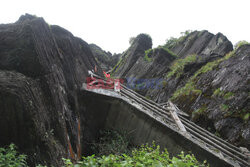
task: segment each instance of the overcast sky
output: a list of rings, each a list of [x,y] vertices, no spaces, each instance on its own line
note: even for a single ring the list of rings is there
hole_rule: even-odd
[[[65,28],[84,40],[89,43],[95,43],[105,50],[118,53],[123,51],[129,47],[129,38],[140,33],[146,33],[152,36],[154,47],[163,44],[166,39],[172,36],[177,37],[185,30],[207,30],[215,34],[221,31],[234,44],[240,40],[245,40],[250,41],[250,0],[158,0],[65,0],[2,0],[0,8],[0,23],[8,23],[15,22],[22,14],[29,13],[42,17],[50,24],[55,24]]]

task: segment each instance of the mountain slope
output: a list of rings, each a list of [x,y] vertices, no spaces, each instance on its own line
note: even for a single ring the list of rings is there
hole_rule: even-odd
[[[124,62],[116,67],[123,70],[113,70],[113,77],[124,77],[127,82],[127,86],[136,90],[143,95],[159,103],[165,102],[170,98],[184,111],[190,114],[191,119],[206,128],[235,144],[249,148],[250,135],[249,128],[249,63],[249,46],[245,45],[238,48],[234,51],[231,42],[221,33],[214,35],[206,31],[194,31],[183,36],[178,39],[173,39],[163,46],[153,49],[144,48],[144,54],[141,50],[140,56],[132,49],[134,44],[126,52],[131,53],[127,59],[133,59],[133,61],[127,61],[123,58],[120,62]],[[135,44],[140,46],[140,43]]]

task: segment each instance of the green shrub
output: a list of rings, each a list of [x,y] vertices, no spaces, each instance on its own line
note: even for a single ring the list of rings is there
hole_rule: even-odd
[[[154,50],[153,49],[149,49],[145,51],[144,60],[148,62],[151,62],[152,60],[152,58],[149,58],[149,54],[154,54],[150,52],[154,52]]]
[[[83,157],[83,160],[78,162],[77,165],[79,167],[90,167],[94,166],[96,167],[100,166],[107,167],[114,166],[121,167],[119,166],[130,167],[148,167],[157,166],[162,167],[160,166],[173,167],[193,167],[197,166],[201,167],[208,166],[206,162],[202,163],[202,164],[198,162],[194,156],[189,154],[185,155],[183,151],[180,155],[176,157],[170,158],[169,154],[166,149],[164,151],[160,151],[160,146],[156,146],[154,143],[151,145],[143,145],[137,149],[132,150],[132,155],[128,155],[124,154],[120,155],[115,155],[111,154],[106,156],[97,157],[94,155],[86,157]],[[75,167],[70,160],[64,159],[66,167]]]
[[[170,37],[171,38],[167,39],[165,44],[164,47],[170,49],[177,45],[178,43],[178,38]]]
[[[0,167],[27,167],[26,159],[26,155],[20,154],[18,154],[16,150],[16,146],[14,144],[10,144],[7,148],[0,148]]]
[[[133,146],[130,144],[130,140],[131,140],[128,136],[126,132],[120,132],[113,130],[105,130],[100,132],[101,136],[98,142],[94,143],[93,144],[92,148],[94,152],[95,152],[97,156],[107,155],[111,154],[118,155],[122,155],[123,153],[128,154],[130,154],[132,150]]]

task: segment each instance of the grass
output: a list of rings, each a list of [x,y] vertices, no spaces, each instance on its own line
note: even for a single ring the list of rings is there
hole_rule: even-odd
[[[211,62],[209,62],[205,65],[200,68],[194,75],[191,79],[193,80],[195,78],[204,73],[206,73],[213,70],[222,62],[229,59],[231,57],[235,55],[235,51],[232,51],[230,52],[224,56],[224,57]]]
[[[184,32],[181,32],[181,36],[179,38],[171,37],[170,38],[166,40],[166,42],[164,46],[164,48],[172,49],[174,47],[179,44],[186,39],[188,35],[192,32],[194,31],[188,30]]]
[[[218,88],[213,92],[213,96],[222,96],[226,93],[220,89],[222,88]]]
[[[174,77],[178,78],[183,74],[184,68],[185,66],[194,62],[197,60],[197,54],[191,54],[193,55],[189,55],[186,57],[185,58],[176,60],[171,66],[170,68],[171,70],[166,76],[166,78],[171,78],[169,77],[176,76]]]
[[[229,106],[225,104],[221,104],[220,107],[221,110],[224,111],[228,111],[229,110]]]
[[[234,95],[234,93],[232,92],[227,92],[224,96],[223,98],[227,100],[233,97]]]
[[[234,49],[237,49],[244,45],[250,44],[250,43],[244,40],[242,41],[240,41],[236,43],[234,47],[236,48]]]
[[[169,54],[173,57],[177,58],[177,55],[168,48],[164,46],[159,45],[156,49],[162,49],[166,51],[167,53],[168,51],[168,55]]]
[[[193,112],[192,113],[192,120],[197,120],[201,117],[200,116],[204,115],[206,110],[207,110],[207,105],[203,105],[202,107],[198,109]]]
[[[115,72],[117,72],[121,65],[123,64],[123,62],[125,62],[125,60],[123,60],[122,56],[120,57],[120,59],[117,64],[114,66],[113,69],[111,70],[111,74],[114,74]],[[124,59],[125,59],[125,58]]]
[[[144,60],[148,62],[152,62],[153,59],[152,58],[151,59],[152,53],[153,55],[156,50],[157,49],[163,49],[167,52],[172,56],[176,58],[177,57],[172,51],[167,48],[162,46],[158,46],[158,47],[153,49],[149,49],[145,51]]]
[[[220,88],[216,89],[213,93],[213,96],[222,97],[226,100],[231,99],[234,95],[234,93],[232,92],[227,92],[227,93],[224,91],[220,89],[222,88]]]
[[[213,70],[222,62],[229,59],[231,57],[235,55],[235,50],[230,52],[227,55],[222,58],[219,59],[211,62],[209,62],[205,65],[200,68],[188,81],[185,85],[185,86],[176,90],[171,98],[173,100],[175,100],[181,96],[188,96],[192,94],[193,95],[197,95],[195,96],[202,94],[202,91],[196,88],[196,84],[197,80],[200,75],[208,72]],[[170,75],[175,75],[173,74],[167,74]]]
[[[191,95],[198,96],[202,94],[202,91],[198,89],[195,88],[195,86],[194,82],[187,82],[184,87],[181,88],[176,90],[171,98],[171,100],[174,100],[181,96],[187,96]]]

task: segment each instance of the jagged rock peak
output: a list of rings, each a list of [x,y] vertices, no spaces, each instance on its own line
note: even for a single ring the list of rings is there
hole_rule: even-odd
[[[152,38],[147,34],[142,33],[138,35],[137,36],[132,44],[133,45],[135,43],[137,43],[143,46],[144,46],[144,48],[148,49],[152,48]]]
[[[43,19],[41,17],[37,17],[37,16],[26,13],[25,15],[21,15],[19,18],[17,22],[22,22],[27,20],[31,20],[39,18]]]

